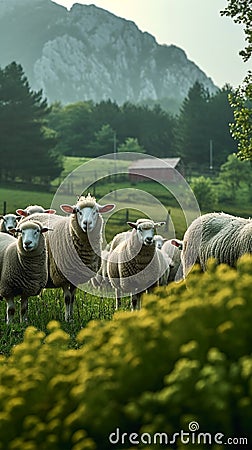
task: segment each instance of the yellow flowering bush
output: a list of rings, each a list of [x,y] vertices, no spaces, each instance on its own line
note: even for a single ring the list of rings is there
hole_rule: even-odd
[[[69,337],[55,321],[48,323],[48,336],[33,327],[27,327],[23,343],[14,347],[11,356],[0,358],[0,450],[67,450],[141,448],[155,449],[164,447],[161,443],[145,441],[156,433],[165,433],[170,436],[182,429],[188,432],[188,424],[193,421],[199,424],[201,432],[215,433],[220,432],[229,437],[245,437],[251,440],[252,406],[252,360],[251,353],[252,331],[252,260],[247,256],[241,259],[236,270],[210,261],[207,272],[201,275],[196,268],[189,276],[187,281],[156,289],[154,293],[143,296],[143,309],[135,313],[119,311],[110,322],[94,321],[78,333],[79,349],[68,349]],[[130,433],[145,437],[137,443],[129,437]],[[176,448],[195,448],[178,440]],[[129,434],[123,440],[116,435],[115,430]],[[225,444],[216,446],[212,444],[211,448],[224,448]],[[172,444],[165,448],[175,448]]]

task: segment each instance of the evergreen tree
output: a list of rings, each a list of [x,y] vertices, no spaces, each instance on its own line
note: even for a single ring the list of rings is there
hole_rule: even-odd
[[[58,176],[62,169],[60,158],[55,154],[54,149],[56,142],[56,135],[53,131],[48,129],[46,119],[49,112],[46,99],[42,99],[42,91],[35,92],[30,89],[29,83],[24,73],[22,66],[14,62],[0,70],[0,175],[0,179],[5,180],[22,180],[28,182],[37,181],[47,183],[52,179]]]
[[[209,144],[211,137],[209,133],[208,120],[208,109],[209,93],[200,83],[196,82],[189,91],[187,97],[183,102],[178,120],[177,129],[175,136],[176,142],[176,148],[178,152],[183,158],[186,164],[191,167],[204,168],[209,167]]]
[[[94,106],[92,101],[84,102],[82,101],[67,105],[63,107],[58,103],[53,104],[49,118],[49,122],[51,127],[56,130],[59,136],[59,141],[57,145],[57,149],[62,155],[77,156],[86,156],[89,142],[93,137],[94,133],[97,129],[96,124],[93,119],[93,110]]]
[[[115,144],[115,131],[111,128],[109,124],[104,124],[94,135],[94,140],[89,143],[89,151],[88,156],[94,157],[101,156],[105,154],[108,154],[113,153]]]
[[[219,168],[226,160],[229,154],[237,152],[237,145],[235,141],[231,136],[229,124],[233,121],[233,112],[228,99],[229,95],[232,91],[231,86],[226,85],[210,98],[207,106],[209,121],[209,130],[208,132],[213,144],[213,164],[214,168]]]

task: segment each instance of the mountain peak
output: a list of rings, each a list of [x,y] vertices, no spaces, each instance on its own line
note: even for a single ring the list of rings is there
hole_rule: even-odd
[[[173,45],[159,45],[151,34],[140,31],[134,22],[118,17],[107,11],[94,5],[84,5],[75,3],[70,10],[49,0],[0,0],[0,66],[8,64],[14,60],[21,63],[33,89],[41,89],[50,102],[58,100],[65,103],[91,99],[96,102],[108,99],[121,104],[128,100],[133,103],[146,101],[161,102],[165,99],[171,99],[179,105],[187,94],[191,86],[198,80],[212,93],[217,89],[211,80],[192,62],[188,60],[185,51]]]

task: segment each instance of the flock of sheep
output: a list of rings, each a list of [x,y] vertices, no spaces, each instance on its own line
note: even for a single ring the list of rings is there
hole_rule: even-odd
[[[159,285],[166,285],[173,281],[185,278],[193,265],[198,262],[205,271],[207,259],[212,256],[219,262],[235,266],[237,259],[245,253],[252,253],[252,220],[236,217],[222,213],[212,213],[203,215],[194,220],[185,233],[183,241],[176,239],[167,240],[155,232],[164,222],[155,222],[150,219],[139,219],[135,222],[128,222],[130,229],[115,236],[105,249],[102,249],[102,234],[104,225],[102,214],[113,211],[115,204],[99,205],[94,198],[89,194],[85,196],[80,196],[75,205],[62,204],[60,208],[66,215],[58,215],[55,210],[35,205],[22,209],[18,209],[15,214],[8,214],[1,216],[0,225],[0,298],[7,301],[7,323],[12,323],[15,312],[14,297],[21,296],[20,321],[27,320],[28,297],[37,295],[45,288],[62,288],[64,293],[65,309],[65,320],[70,321],[73,317],[73,309],[76,286],[89,282],[95,289],[115,289],[116,308],[120,307],[122,295],[131,295],[131,310],[141,309],[141,294]]]

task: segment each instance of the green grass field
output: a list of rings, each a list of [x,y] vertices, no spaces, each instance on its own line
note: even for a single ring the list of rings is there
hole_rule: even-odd
[[[11,326],[6,324],[5,320],[6,312],[6,301],[0,301],[0,354],[9,355],[11,351],[12,347],[22,342],[26,328],[31,325],[48,334],[47,327],[48,321],[55,320],[60,322],[64,330],[70,335],[71,339],[69,345],[70,348],[74,348],[78,345],[75,338],[79,331],[86,326],[89,321],[97,319],[102,321],[107,320],[112,320],[115,309],[115,300],[112,298],[104,298],[99,295],[94,295],[78,289],[76,293],[76,298],[74,306],[74,317],[72,322],[66,323],[64,319],[64,301],[63,294],[61,289],[47,289],[42,292],[41,296],[35,297],[30,297],[28,305],[28,319],[27,323],[19,323],[19,310],[20,302],[16,298],[16,306],[15,319]],[[122,309],[126,310],[130,308],[129,298],[122,299]]]

